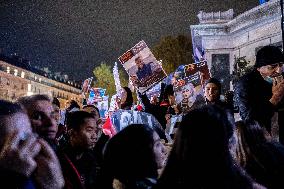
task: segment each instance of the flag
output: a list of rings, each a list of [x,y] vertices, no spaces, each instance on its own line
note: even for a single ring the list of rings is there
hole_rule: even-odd
[[[116,133],[116,132],[115,128],[114,128],[110,118],[109,116],[106,120],[107,121],[103,124],[102,129],[104,134],[109,136],[111,137],[115,135]]]
[[[201,53],[197,47],[196,47],[194,51],[194,57],[195,63],[197,63],[201,62],[205,60],[205,53],[204,49],[202,49]]]

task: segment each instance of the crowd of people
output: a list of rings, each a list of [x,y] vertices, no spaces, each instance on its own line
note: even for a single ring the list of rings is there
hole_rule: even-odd
[[[284,104],[283,53],[279,48],[271,46],[265,46],[257,52],[255,65],[253,70],[242,77],[234,87],[234,94],[229,93],[225,101],[221,98],[222,86],[219,80],[213,77],[203,83],[204,98],[198,100],[185,112],[176,101],[173,85],[167,85],[162,83],[160,95],[149,100],[146,94],[137,93],[143,104],[144,109],[138,109],[153,116],[159,125],[152,127],[144,123],[131,124],[111,136],[102,128],[106,121],[101,118],[98,108],[94,105],[85,105],[81,108],[75,101],[71,101],[65,109],[60,109],[60,103],[58,99],[40,94],[22,97],[15,102],[0,100],[0,179],[3,185],[10,188],[34,189],[38,188],[51,189],[153,189],[172,188],[183,189],[187,188],[200,189],[218,188],[223,189],[277,189],[284,188],[282,180],[284,176]],[[133,110],[134,101],[131,91],[128,87],[123,87],[117,103],[119,109],[127,111]],[[169,138],[165,134],[171,122],[171,118],[176,115],[181,115],[183,120],[176,126],[177,132]],[[272,125],[277,125],[279,129],[279,138],[272,135]],[[234,114],[239,113],[242,120],[235,120]]]

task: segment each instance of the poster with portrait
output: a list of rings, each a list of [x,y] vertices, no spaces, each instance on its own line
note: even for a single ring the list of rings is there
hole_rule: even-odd
[[[197,101],[202,101],[200,100],[204,99],[203,94],[202,86],[201,86],[199,73],[196,74],[190,77],[186,77],[177,81],[174,86],[174,90],[176,99],[176,103],[182,112],[186,113],[187,112],[192,109],[195,104],[197,107]]]
[[[105,93],[106,89],[100,88],[90,88],[89,97],[87,103],[88,104],[97,104],[98,102],[105,101],[103,100],[109,97],[104,95],[106,94]]]
[[[143,93],[165,78],[167,76],[165,72],[162,67],[161,63],[157,61],[151,51],[148,47],[146,43],[142,40],[129,50],[119,57],[119,60],[128,74],[130,80],[132,84],[139,92]]]
[[[108,110],[108,96],[104,96],[103,100],[98,102],[97,106],[99,110],[100,116],[102,118],[106,118],[106,114]]]
[[[182,112],[187,112],[192,109],[198,107],[203,103],[205,103],[202,84],[203,84],[205,80],[209,79],[210,75],[206,62],[206,61],[202,62],[189,64],[184,66],[183,74],[173,74],[176,75],[182,75],[181,77],[175,78],[173,83],[176,100],[176,104],[178,105]]]

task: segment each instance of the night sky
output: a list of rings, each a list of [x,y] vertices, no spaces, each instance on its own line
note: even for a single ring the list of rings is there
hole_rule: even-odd
[[[109,64],[113,64],[119,56],[138,42],[143,39],[147,43],[150,48],[156,44],[162,36],[171,35],[177,36],[178,34],[190,35],[190,25],[197,23],[197,14],[201,9],[208,12],[215,11],[223,11],[233,8],[236,16],[237,15],[258,5],[259,0],[149,0],[42,0],[21,0],[23,1],[0,0],[0,49],[7,55],[15,53],[31,61],[31,65],[48,66],[54,71],[60,71],[66,73],[76,79],[82,80],[92,75],[92,71],[94,67],[104,61]]]

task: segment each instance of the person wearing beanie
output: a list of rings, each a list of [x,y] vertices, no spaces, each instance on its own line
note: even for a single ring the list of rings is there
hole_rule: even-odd
[[[284,143],[284,125],[283,121],[284,93],[283,66],[283,54],[281,50],[277,47],[273,46],[264,46],[257,52],[256,57],[255,65],[253,70],[240,78],[235,87],[235,100],[236,104],[239,108],[240,114],[242,120],[255,120],[264,128],[270,133],[271,133],[272,118],[277,111],[278,115],[278,121],[277,121],[279,128],[279,138],[283,145]]]
[[[214,104],[219,102],[220,101],[221,89],[221,84],[219,80],[215,78],[211,78],[205,82],[204,93],[205,99],[207,104]]]

